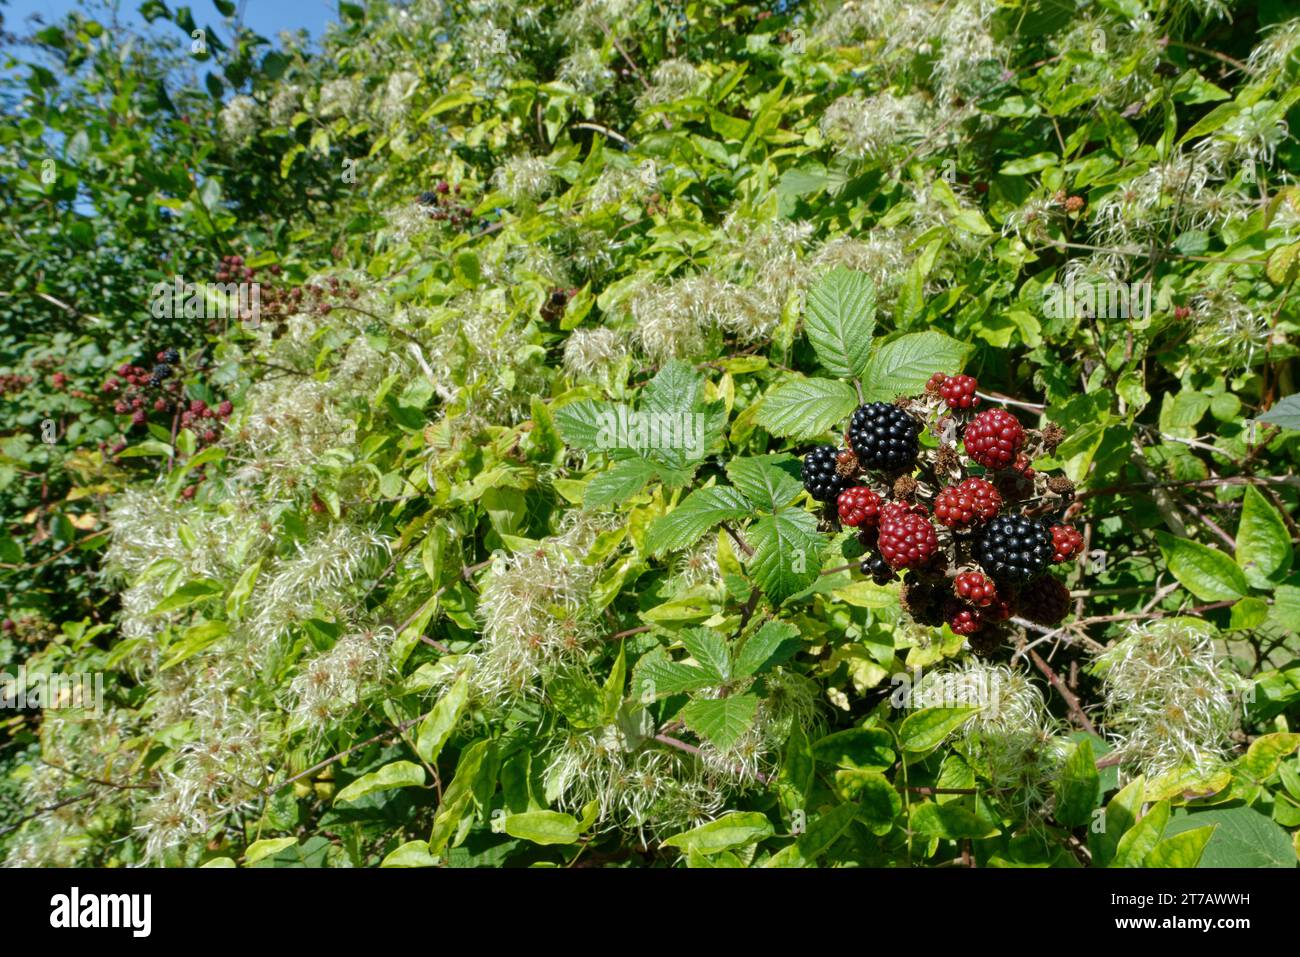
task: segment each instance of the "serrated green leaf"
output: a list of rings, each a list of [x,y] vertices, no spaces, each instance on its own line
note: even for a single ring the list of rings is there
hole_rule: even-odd
[[[663,657],[654,657],[647,655],[637,664],[633,685],[633,694],[642,701],[711,686],[716,680],[710,672],[697,665],[675,662]]]
[[[641,492],[647,483],[656,477],[658,472],[654,465],[641,458],[629,458],[618,462],[609,470],[593,477],[588,483],[584,496],[584,507],[595,509],[626,501]]]
[[[789,456],[762,456],[732,459],[726,466],[727,474],[736,488],[740,490],[755,508],[771,512],[789,503],[803,491],[802,482],[790,472],[798,473],[799,467],[798,461]]]
[[[758,698],[750,693],[717,699],[694,699],[681,709],[679,715],[688,727],[720,750],[726,751],[752,726],[757,710]]]
[[[848,417],[858,403],[853,387],[844,381],[821,378],[800,378],[785,382],[765,396],[756,416],[757,424],[775,436],[799,439],[810,439],[820,436]]]
[[[864,396],[867,401],[889,401],[900,395],[916,395],[923,391],[926,383],[936,371],[954,375],[962,370],[971,347],[938,332],[928,331],[908,334],[884,344],[876,351],[862,377]]]
[[[1240,805],[1230,807],[1199,809],[1190,812],[1179,808],[1170,822],[1167,833],[1171,835],[1214,825],[1214,831],[1206,844],[1197,864],[1199,868],[1282,868],[1294,870],[1297,864],[1296,854],[1290,837],[1286,831],[1266,815],[1249,806]]]
[[[716,486],[696,490],[689,495],[671,512],[657,519],[650,527],[646,537],[646,549],[653,555],[658,556],[668,551],[685,548],[693,544],[710,529],[724,521],[746,518],[752,514],[752,506],[738,490],[728,486]]]
[[[640,407],[644,411],[674,414],[692,412],[700,401],[704,379],[687,363],[674,359],[665,364],[660,370],[642,389]]]
[[[817,532],[816,518],[804,510],[790,510],[759,519],[749,527],[747,537],[754,551],[748,562],[749,575],[775,605],[806,587],[819,573],[819,553],[823,539]]]
[[[680,642],[716,684],[721,684],[731,679],[730,655],[725,640],[709,629],[696,627],[684,630],[679,636]]]
[[[793,654],[801,644],[798,628],[787,622],[772,620],[767,622],[756,632],[746,639],[736,659],[733,672],[738,679],[760,674]]]
[[[1300,243],[1294,243],[1275,248],[1268,257],[1265,268],[1265,273],[1271,283],[1277,286],[1283,286],[1294,283],[1300,276]]]
[[[599,403],[586,399],[569,403],[554,411],[554,423],[562,438],[571,446],[588,451],[600,451],[602,442],[598,441],[603,429],[607,428],[608,416],[616,414],[616,407],[607,403]]]
[[[875,322],[875,288],[870,276],[841,267],[834,269],[808,292],[805,332],[822,365],[833,375],[844,378],[853,378],[863,375],[869,359]]]

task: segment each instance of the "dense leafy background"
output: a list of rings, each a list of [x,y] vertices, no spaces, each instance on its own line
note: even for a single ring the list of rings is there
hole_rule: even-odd
[[[1295,390],[1300,191],[1296,186],[1300,27],[1279,4],[1105,2],[669,4],[651,2],[346,4],[321,53],[239,29],[226,2],[204,12],[149,0],[147,36],[81,14],[5,45],[0,190],[6,212],[0,249],[0,499],[1,665],[106,675],[105,714],[14,712],[0,723],[0,848],[11,863],[229,865],[1146,865],[1296,866],[1300,802],[1300,582],[1293,569],[1300,419]],[[1059,423],[1067,440],[1035,465],[1077,482],[1091,559],[1071,572],[1076,614],[1049,638],[1023,626],[989,672],[951,632],[912,625],[887,588],[846,569],[855,549],[800,490],[796,455],[834,437],[857,402],[919,391],[930,373],[962,368],[1032,425]],[[1231,698],[1231,737],[1189,743],[1176,716],[1147,752],[1124,726],[1107,649],[1173,649],[1162,693]],[[207,279],[233,254],[272,289],[310,291],[261,323],[155,319],[147,306],[155,281]],[[149,366],[163,348],[178,348],[186,398],[235,407],[224,433],[207,440],[170,413],[133,427],[100,389],[123,361]],[[945,707],[898,709],[892,693],[917,671],[1009,675],[1016,694],[999,722]],[[1043,296],[1064,282],[1151,282],[1149,317],[1061,316]],[[701,422],[698,447],[610,450],[598,424],[623,408]]]

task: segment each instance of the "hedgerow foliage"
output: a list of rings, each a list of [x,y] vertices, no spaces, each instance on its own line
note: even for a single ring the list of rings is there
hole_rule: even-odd
[[[78,15],[13,46],[0,172],[6,219],[3,353],[6,425],[0,469],[8,670],[104,674],[103,713],[52,707],[8,719],[0,759],[0,850],[11,864],[833,866],[838,865],[1295,866],[1300,815],[1300,581],[1292,571],[1300,421],[1295,390],[1300,191],[1295,184],[1300,25],[1277,4],[1053,0],[735,4],[608,0],[344,5],[319,54],[148,2],[149,41]],[[1031,465],[1068,481],[1068,519],[1085,533],[1085,560],[1064,566],[1072,613],[1060,626],[1012,618],[992,646],[917,621],[899,606],[899,585],[863,577],[859,539],[799,486],[799,456],[841,435],[857,404],[919,395],[932,374],[965,372],[1030,428],[1065,430]],[[261,282],[259,321],[157,318],[150,290],[177,277]],[[1060,291],[1146,285],[1150,309],[1060,308]],[[179,353],[156,383],[142,381],[168,347]],[[681,426],[667,441],[637,431],[647,421]]]

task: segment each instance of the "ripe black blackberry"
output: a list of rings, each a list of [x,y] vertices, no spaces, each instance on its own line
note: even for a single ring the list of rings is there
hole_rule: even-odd
[[[909,578],[900,592],[900,606],[917,624],[933,627],[942,626],[944,619],[944,612],[950,596],[945,588],[937,583],[918,580]]]
[[[180,360],[180,355],[178,350],[173,347],[169,347],[162,352],[161,361],[171,366],[177,365]]]
[[[870,575],[876,584],[883,585],[895,579],[896,573],[878,553],[873,553],[863,558],[860,564],[860,570],[865,575]]]
[[[998,516],[988,523],[976,539],[973,556],[987,574],[997,581],[1015,583],[1027,582],[1037,577],[1047,569],[1053,558],[1053,538],[1044,524],[1018,515]]]
[[[919,449],[918,435],[920,426],[917,421],[897,406],[882,402],[873,402],[859,407],[852,415],[848,431],[848,439],[861,467],[892,472],[908,471],[914,465]]]
[[[814,448],[804,456],[802,467],[802,480],[805,488],[815,500],[826,502],[835,501],[840,493],[856,484],[851,480],[839,475],[836,468],[837,449],[831,445],[822,445]]]

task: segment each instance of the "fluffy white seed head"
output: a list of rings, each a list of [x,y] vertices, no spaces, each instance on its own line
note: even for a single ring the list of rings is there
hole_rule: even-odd
[[[1183,764],[1202,769],[1213,767],[1223,759],[1237,723],[1236,681],[1214,648],[1214,629],[1200,620],[1182,617],[1129,626],[1124,636],[1096,659],[1096,668],[1103,681],[1106,726],[1127,769],[1153,776]]]

